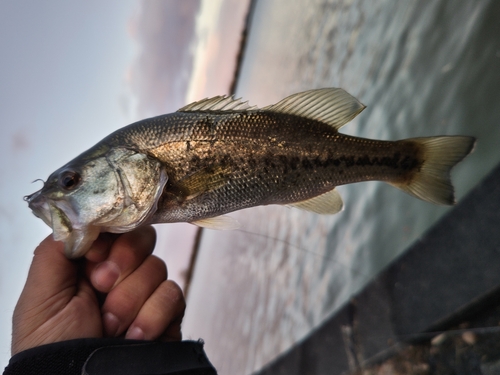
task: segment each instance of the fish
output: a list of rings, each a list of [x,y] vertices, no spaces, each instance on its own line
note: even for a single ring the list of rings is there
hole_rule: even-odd
[[[476,138],[469,136],[437,136],[390,141],[366,139],[342,134],[338,130],[364,110],[366,106],[341,88],[322,88],[294,94],[274,104],[259,109],[231,96],[217,96],[189,104],[175,112],[139,121],[117,130],[51,174],[39,191],[25,197],[32,212],[52,228],[54,240],[64,242],[65,255],[70,259],[84,256],[100,232],[124,233],[146,224],[184,222],[215,229],[232,229],[238,225],[226,213],[260,205],[286,205],[321,214],[335,214],[343,209],[342,199],[335,188],[341,185],[372,180],[383,181],[417,198],[434,204],[449,205],[456,203],[450,176],[451,169],[473,150]]]

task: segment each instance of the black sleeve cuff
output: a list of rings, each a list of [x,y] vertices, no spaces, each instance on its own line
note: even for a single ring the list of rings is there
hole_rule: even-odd
[[[212,375],[217,374],[215,369],[209,361],[203,349],[203,341],[158,342],[116,339],[104,339],[78,339],[50,344],[37,347],[18,353],[10,359],[9,364],[5,369],[4,375],[60,374],[69,375],[112,375],[116,374],[127,375],[137,375],[141,374],[156,375]]]

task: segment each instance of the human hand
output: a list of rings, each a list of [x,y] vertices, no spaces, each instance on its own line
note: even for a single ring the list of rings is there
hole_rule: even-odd
[[[185,309],[184,297],[178,285],[167,279],[166,263],[152,254],[156,238],[154,227],[146,226],[121,235],[101,234],[85,257],[76,261],[67,259],[64,254],[63,243],[54,241],[51,235],[41,242],[35,251],[27,280],[14,312],[13,320],[12,355],[24,350],[44,344],[79,338],[93,338],[122,336],[131,339],[158,340],[181,340],[180,325]]]

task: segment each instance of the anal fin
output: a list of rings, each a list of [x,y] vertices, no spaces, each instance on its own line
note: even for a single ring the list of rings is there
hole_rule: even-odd
[[[232,230],[240,228],[239,222],[235,219],[229,216],[225,215],[203,219],[191,222],[191,224],[197,225],[197,226],[211,229],[222,230]]]
[[[343,202],[341,197],[337,191],[335,189],[323,194],[304,201],[298,202],[291,204],[291,206],[299,208],[308,211],[320,214],[335,214],[341,211],[343,207]]]

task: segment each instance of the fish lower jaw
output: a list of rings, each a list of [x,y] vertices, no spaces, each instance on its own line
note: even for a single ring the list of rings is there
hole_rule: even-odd
[[[97,238],[101,231],[99,227],[92,226],[89,226],[78,229],[73,229],[69,235],[63,240],[64,244],[64,248],[65,254],[68,258],[78,258],[84,256],[88,251],[93,243]]]
[[[28,203],[33,215],[43,220],[45,224],[52,228],[52,222],[49,205],[46,199],[43,199],[43,196],[40,195],[40,191],[29,196]]]

